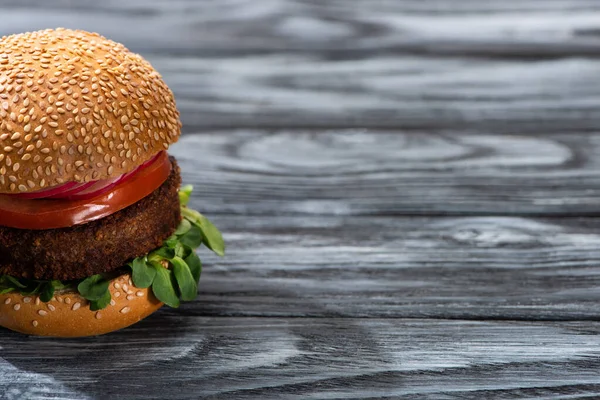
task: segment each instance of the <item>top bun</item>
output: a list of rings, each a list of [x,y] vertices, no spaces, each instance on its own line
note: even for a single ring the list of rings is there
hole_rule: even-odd
[[[70,181],[85,182],[116,177],[132,170],[146,161],[178,139],[181,126],[173,95],[158,72],[145,60],[122,45],[94,33],[73,30],[57,29],[7,36],[0,38],[0,193],[34,192]]]

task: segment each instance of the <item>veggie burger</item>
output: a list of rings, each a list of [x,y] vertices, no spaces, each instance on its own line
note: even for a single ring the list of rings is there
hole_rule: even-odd
[[[167,154],[168,146],[179,139],[181,124],[173,95],[156,70],[143,58],[124,47],[97,34],[73,30],[57,29],[7,36],[0,39],[0,326],[26,334],[62,337],[99,335],[129,326],[156,311],[164,304],[173,307],[196,297],[202,264],[194,250],[203,244],[219,255],[224,254],[224,244],[220,233],[203,215],[187,207],[191,187],[180,188],[180,170],[175,159]]]

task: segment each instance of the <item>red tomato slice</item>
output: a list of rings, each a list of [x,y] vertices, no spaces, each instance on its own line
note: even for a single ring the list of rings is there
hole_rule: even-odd
[[[14,228],[36,230],[63,228],[85,223],[103,218],[121,210],[137,202],[150,194],[164,183],[170,174],[172,166],[167,154],[163,150],[152,164],[138,171],[126,180],[118,183],[110,190],[102,193],[93,198],[76,200],[50,199],[28,199],[16,198],[10,195],[0,195],[0,225]]]

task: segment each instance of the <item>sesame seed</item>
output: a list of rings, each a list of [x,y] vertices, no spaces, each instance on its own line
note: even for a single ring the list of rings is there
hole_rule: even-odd
[[[5,305],[9,305],[10,304],[12,300],[11,298],[7,298],[4,302]]]
[[[99,312],[98,311],[95,315],[96,320],[97,319],[101,319],[102,317],[101,313]]]
[[[78,310],[81,306],[81,303],[79,302],[77,302],[73,304],[72,309],[74,311]]]
[[[96,34],[67,29],[63,30],[47,30],[3,37],[0,41],[0,60],[3,71],[0,75],[0,140],[11,139],[0,146],[0,193],[25,192],[74,180],[97,180],[112,177],[117,168],[124,170],[133,163],[137,165],[142,159],[141,154],[161,150],[177,139],[181,124],[171,93],[162,79],[143,58],[130,52],[123,46],[110,41]],[[120,129],[113,127],[114,122],[122,123]],[[42,162],[44,166],[29,167]]]
[[[119,311],[121,312],[119,313],[125,314],[131,311],[131,308],[129,307],[125,307]]]
[[[144,295],[145,294],[141,291],[139,291],[135,294],[139,297],[143,297]]]
[[[25,297],[23,300],[24,304],[25,302],[26,304],[31,302],[32,298],[30,297]]]
[[[128,300],[132,300],[136,297],[133,295],[129,295],[125,298]]]
[[[39,310],[38,313],[40,316],[44,316],[48,315],[48,312],[44,310]]]
[[[14,310],[16,311],[20,310],[21,306],[20,304],[15,304],[13,307]]]
[[[56,309],[56,307],[50,304],[47,305],[47,306],[50,311],[55,311]]]
[[[116,292],[113,294],[115,295],[113,296],[117,298],[121,296],[121,292]]]
[[[36,327],[40,324],[38,322],[37,320],[33,320],[32,323],[33,326]]]

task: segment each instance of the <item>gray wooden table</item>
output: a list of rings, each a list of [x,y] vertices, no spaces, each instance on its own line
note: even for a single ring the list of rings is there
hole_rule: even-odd
[[[172,150],[184,168],[185,181],[197,186],[192,205],[209,215],[224,232],[230,249],[225,260],[207,255],[199,299],[176,310],[165,309],[136,326],[108,336],[78,340],[39,340],[0,330],[0,399],[234,399],[459,398],[589,398],[600,396],[600,74],[600,2],[596,0],[363,0],[75,1],[9,0],[0,2],[0,34],[60,26],[98,31],[145,55],[162,74],[177,96],[184,124],[184,136]]]

